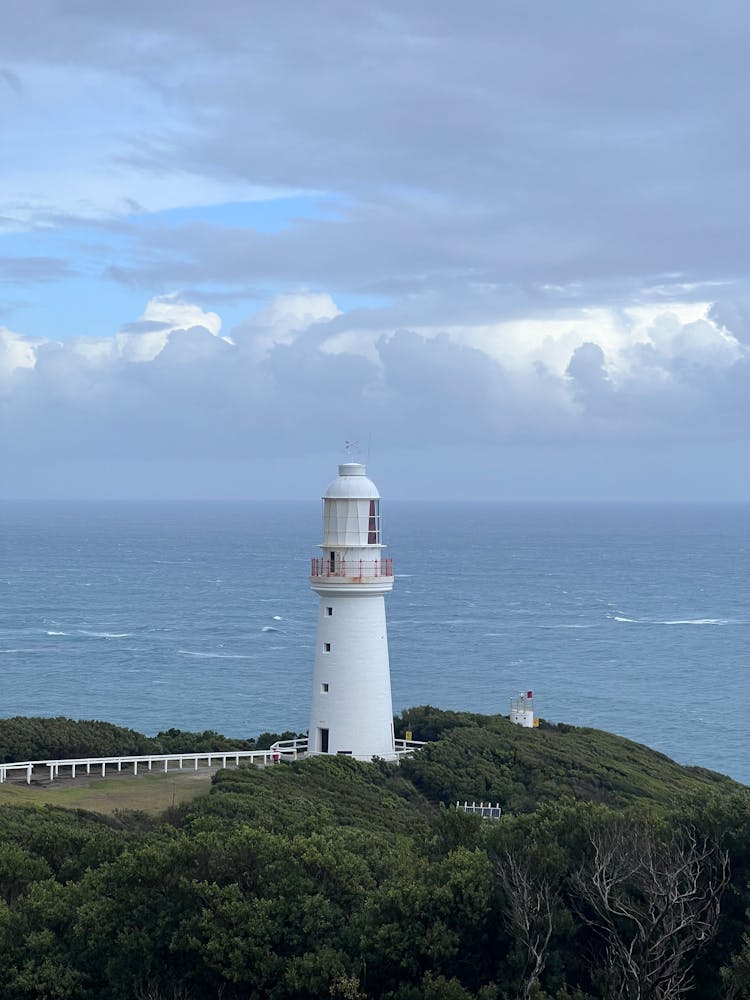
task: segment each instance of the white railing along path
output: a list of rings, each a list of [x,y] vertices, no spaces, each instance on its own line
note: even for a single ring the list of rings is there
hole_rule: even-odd
[[[248,760],[253,763],[264,764],[274,763],[273,752],[269,749],[250,751],[219,751],[192,753],[181,753],[142,755],[128,755],[4,763],[0,764],[0,783],[5,783],[10,771],[26,770],[26,784],[31,783],[34,767],[49,768],[49,779],[54,780],[59,774],[61,769],[70,768],[71,776],[75,778],[77,770],[85,768],[87,774],[91,773],[91,767],[101,767],[101,775],[105,777],[107,765],[121,773],[123,766],[132,765],[133,773],[137,775],[139,766],[151,771],[154,764],[161,764],[164,772],[169,770],[170,763],[181,769],[187,764],[192,764],[196,771],[202,761],[206,767],[221,762],[221,767],[226,767],[228,761],[237,764],[242,760]]]
[[[305,737],[275,742],[268,750],[238,751],[208,751],[196,753],[176,753],[156,755],[124,755],[116,756],[0,763],[0,784],[7,782],[9,772],[18,771],[25,772],[27,785],[31,783],[35,768],[48,768],[50,782],[60,775],[60,769],[70,769],[70,776],[74,778],[78,770],[85,768],[85,773],[90,775],[92,767],[101,768],[101,776],[105,777],[108,766],[121,773],[123,766],[132,765],[134,775],[138,774],[139,767],[152,771],[154,764],[161,765],[164,773],[168,772],[170,763],[180,769],[191,763],[196,771],[201,763],[209,767],[219,762],[224,769],[228,762],[238,765],[242,760],[262,766],[277,763],[281,760],[295,760],[307,753],[308,741]],[[400,757],[408,755],[425,745],[425,741],[396,739],[395,744],[396,754]]]
[[[282,741],[278,741],[271,746],[271,751],[280,757],[296,759],[308,751],[308,737],[300,738]],[[407,756],[426,745],[427,741],[395,739],[395,751],[398,757]]]

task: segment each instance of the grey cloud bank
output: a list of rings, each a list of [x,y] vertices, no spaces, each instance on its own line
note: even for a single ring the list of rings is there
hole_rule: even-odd
[[[76,233],[70,260],[45,249],[0,255],[0,496],[293,496],[300,487],[281,459],[296,457],[317,481],[317,460],[351,437],[370,447],[389,495],[508,498],[750,498],[750,286],[746,251],[750,219],[746,98],[750,83],[745,41],[750,16],[744,4],[554,2],[402,3],[379,0],[367,5],[167,1],[116,6],[43,0],[34,7],[8,0],[0,43],[0,107],[17,127],[5,164],[0,233]],[[143,316],[115,315],[98,338],[60,340],[51,320],[46,337],[26,335],[19,303],[79,275],[94,276],[102,289],[137,291],[148,304]],[[315,209],[270,226],[200,216],[199,206],[241,200],[248,191],[301,192]],[[222,304],[246,302],[246,319],[222,328]],[[76,109],[76,146],[67,146],[66,107]],[[60,119],[44,156],[42,124]],[[419,477],[409,469],[413,454],[423,455]]]
[[[444,332],[400,330],[374,336],[363,353],[354,353],[362,334],[355,335],[349,348],[339,349],[341,321],[329,298],[318,295],[277,301],[227,338],[200,325],[186,329],[144,320],[145,332],[122,332],[117,338],[59,343],[0,338],[0,402],[3,430],[0,452],[4,496],[295,496],[300,478],[283,459],[329,454],[348,437],[373,450],[378,465],[393,481],[394,496],[520,498],[742,498],[748,495],[746,436],[750,406],[750,357],[737,341],[707,318],[683,324],[674,314],[660,313],[648,327],[626,329],[625,346],[608,357],[583,329],[563,371],[543,360],[549,343],[511,367]],[[182,308],[172,299],[161,307]],[[111,472],[119,464],[127,476]]]

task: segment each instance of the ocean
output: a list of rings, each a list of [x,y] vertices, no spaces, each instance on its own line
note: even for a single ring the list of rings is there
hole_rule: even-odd
[[[383,536],[394,562],[395,586],[387,605],[394,710],[428,703],[442,708],[507,714],[511,696],[533,689],[537,714],[548,720],[609,730],[653,747],[686,764],[712,768],[750,784],[747,725],[750,654],[750,504],[683,505],[426,503],[383,501]],[[321,506],[314,502],[6,502],[0,503],[0,715],[54,715],[103,719],[151,734],[172,727],[215,730],[238,737],[307,726],[317,598],[309,588],[308,572],[321,532]]]

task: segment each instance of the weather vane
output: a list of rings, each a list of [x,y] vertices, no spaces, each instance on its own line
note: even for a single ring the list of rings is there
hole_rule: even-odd
[[[359,442],[350,440],[345,440],[345,452],[348,457],[352,457],[352,455],[359,451]]]

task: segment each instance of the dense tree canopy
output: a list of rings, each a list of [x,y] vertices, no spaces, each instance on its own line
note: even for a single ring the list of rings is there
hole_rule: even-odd
[[[525,731],[501,719],[419,709],[404,714],[415,736],[435,741],[401,767],[328,756],[260,769],[246,766],[217,773],[210,793],[154,822],[133,813],[108,817],[47,807],[0,807],[0,997],[16,1000],[160,1000],[336,998],[399,1000],[496,1000],[516,998],[693,998],[750,997],[750,948],[746,912],[750,904],[750,791],[723,777],[679,766],[647,749],[601,732],[557,726]],[[0,742],[6,756],[44,757],[71,746],[125,753],[147,737],[98,723],[8,719],[0,725]],[[481,820],[451,807],[455,799],[499,799],[506,809],[500,821]],[[184,734],[198,741],[222,741],[218,734]],[[181,736],[160,733],[163,746]]]
[[[150,737],[130,729],[99,721],[86,720],[78,721],[60,717],[14,717],[0,720],[0,762],[52,759],[178,753],[195,753],[207,751],[268,749],[274,740],[291,738],[301,735],[290,731],[282,733],[263,733],[256,738],[228,738],[212,730],[196,733],[173,728]]]

